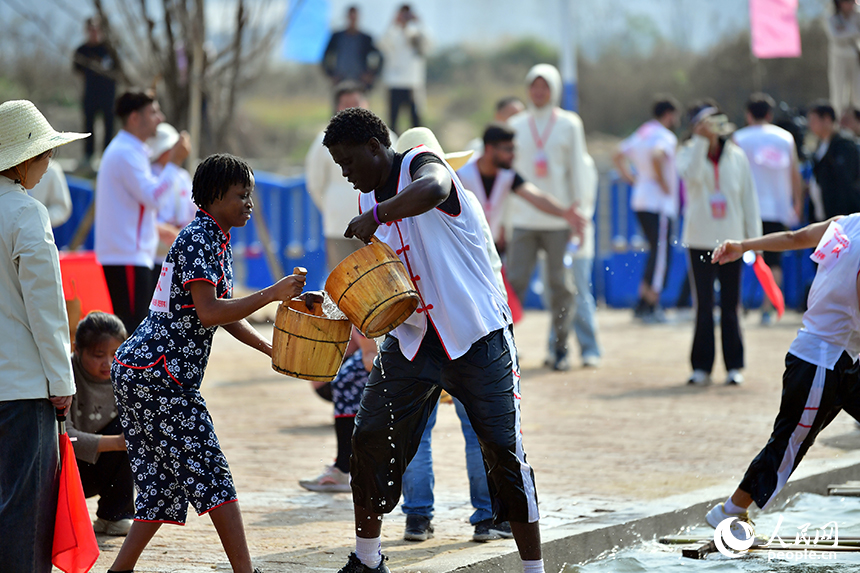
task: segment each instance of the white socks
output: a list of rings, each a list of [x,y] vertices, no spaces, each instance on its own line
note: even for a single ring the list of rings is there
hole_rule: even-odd
[[[544,573],[544,564],[542,559],[538,560],[523,560],[523,573]]]
[[[726,513],[731,514],[740,514],[745,513],[748,509],[735,505],[732,500],[730,496],[726,502],[725,502],[724,506]]]
[[[364,565],[372,569],[378,567],[382,560],[381,547],[381,536],[369,539],[356,536],[356,555]]]

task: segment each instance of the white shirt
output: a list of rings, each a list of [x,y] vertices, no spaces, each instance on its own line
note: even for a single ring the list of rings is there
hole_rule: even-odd
[[[324,132],[320,132],[310,147],[305,159],[306,185],[307,190],[314,203],[321,213],[323,220],[323,233],[326,238],[343,239],[343,234],[349,223],[358,214],[358,198],[359,192],[343,177],[340,167],[334,162],[329,151],[322,143],[324,136]]]
[[[64,173],[58,163],[51,160],[45,174],[39,182],[30,190],[29,194],[43,204],[48,211],[52,228],[63,224],[70,218],[72,211],[72,203],[68,184]]]
[[[477,158],[473,157],[469,162],[458,170],[457,174],[466,189],[474,193],[481,206],[492,233],[493,240],[498,243],[503,237],[504,231],[503,226],[508,198],[512,191],[512,186],[516,173],[509,169],[498,169],[491,192],[488,197],[477,163]]]
[[[46,208],[35,199],[29,196],[21,185],[13,183],[10,179],[0,176],[0,296],[0,332],[4,333],[0,349],[0,401],[35,399],[46,399],[52,396],[68,396],[76,393],[70,358],[69,329],[57,251]]]
[[[475,203],[463,197],[460,202],[461,214],[452,217],[438,209],[378,227],[376,236],[396,251],[406,267],[421,298],[419,308],[406,321],[390,333],[400,341],[401,353],[411,361],[418,352],[428,326],[427,316],[432,320],[447,354],[452,360],[464,355],[475,342],[492,332],[504,328],[511,323],[511,314],[504,296],[497,285],[487,253],[487,244],[479,219],[482,215]],[[432,152],[424,146],[418,146],[404,155],[400,173],[398,193],[412,182],[409,166],[413,158],[420,153]],[[372,210],[376,202],[373,192],[360,195],[361,212]],[[458,192],[465,192],[454,171],[444,163],[451,175]]]
[[[421,25],[415,21],[412,21],[401,27],[397,22],[393,22],[386,31],[380,41],[379,46],[384,56],[384,65],[382,70],[383,80],[388,87],[393,88],[413,89],[423,87],[426,82],[426,62],[425,57],[428,47],[428,41],[425,33]]]
[[[748,126],[737,131],[733,136],[734,140],[746,153],[752,173],[758,198],[761,220],[768,222],[778,222],[788,226],[795,224],[797,220],[793,207],[792,172],[796,165],[793,159],[795,155],[795,146],[794,139],[788,131],[771,124]]]
[[[857,276],[860,269],[860,214],[852,214],[831,224],[819,243],[811,258],[819,264],[808,298],[808,310],[803,314],[802,325],[788,352],[806,361],[832,370],[842,353],[847,352],[856,363],[860,351],[860,308],[856,285]]]
[[[103,265],[132,265],[152,268],[158,240],[156,224],[156,216],[161,197],[170,190],[172,180],[177,176],[178,167],[170,162],[158,177],[152,171],[147,145],[125,130],[120,130],[107,147],[103,156],[96,183],[95,206],[95,252],[99,263]]]
[[[858,43],[860,45],[860,14],[856,10],[851,12],[847,19],[840,14],[832,14],[827,18],[825,29],[828,38],[830,51],[832,55],[857,58]]]
[[[678,213],[678,179],[675,163],[675,153],[677,146],[677,136],[657,120],[652,119],[641,126],[630,136],[621,143],[620,150],[634,165],[636,172],[636,178],[631,197],[631,206],[634,211],[662,214],[674,219]],[[663,180],[669,185],[670,193],[665,193],[659,184],[654,171],[653,158],[657,151],[663,152],[667,158],[663,163]]]

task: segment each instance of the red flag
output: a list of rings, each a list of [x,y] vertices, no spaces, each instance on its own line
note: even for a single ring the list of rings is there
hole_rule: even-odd
[[[801,45],[797,14],[798,0],[749,0],[752,52],[755,57],[762,59],[773,58],[795,58],[801,56]]]
[[[502,276],[508,300],[508,305],[511,310],[512,315],[512,319],[515,324],[520,321],[523,315],[523,309],[521,303],[509,283],[506,276],[504,268],[502,268]]]
[[[59,435],[61,463],[60,484],[53,542],[52,563],[66,573],[86,573],[92,568],[99,556],[98,546],[89,515],[72,444],[67,433]]]
[[[783,316],[785,309],[784,297],[774,278],[770,267],[766,264],[762,256],[757,256],[753,265],[754,271],[758,280],[762,286],[766,295],[776,310],[779,317]]]

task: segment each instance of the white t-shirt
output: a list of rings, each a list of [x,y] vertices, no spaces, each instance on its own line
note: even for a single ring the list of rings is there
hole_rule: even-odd
[[[831,223],[811,257],[819,266],[808,297],[808,310],[803,314],[802,325],[788,352],[806,361],[832,370],[842,353],[847,351],[856,363],[860,351],[860,304],[857,293],[856,281],[860,265],[860,214],[853,214]]]
[[[663,214],[673,218],[678,214],[678,179],[675,163],[675,152],[677,145],[677,136],[656,120],[652,119],[641,126],[629,137],[621,143],[620,150],[634,165],[636,172],[636,178],[631,198],[631,206],[634,211],[640,211]],[[663,177],[670,189],[670,194],[665,193],[657,181],[653,164],[653,155],[659,151],[665,152],[667,159],[663,164]]]
[[[755,184],[762,221],[779,222],[785,225],[793,225],[798,221],[793,208],[792,169],[797,168],[793,161],[795,153],[795,141],[789,132],[772,124],[748,126],[735,132],[734,139],[747,155]]]

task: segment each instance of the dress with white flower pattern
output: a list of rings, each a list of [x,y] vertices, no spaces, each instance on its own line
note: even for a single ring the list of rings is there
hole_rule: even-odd
[[[136,520],[184,524],[189,501],[200,515],[236,498],[236,492],[226,459],[222,452],[200,388],[216,327],[204,327],[195,310],[188,283],[201,280],[215,284],[217,298],[230,298],[232,294],[232,253],[229,234],[225,234],[211,216],[199,210],[196,218],[180,232],[169,251],[146,319],[118,349],[111,376],[137,491]]]

